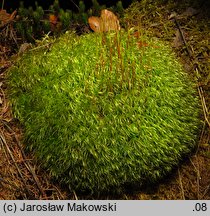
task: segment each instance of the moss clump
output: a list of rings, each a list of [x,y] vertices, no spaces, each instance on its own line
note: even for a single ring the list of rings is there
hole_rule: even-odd
[[[26,53],[9,72],[8,82],[10,89],[10,97],[15,115],[24,126],[26,148],[34,151],[37,157],[52,176],[67,184],[74,190],[90,190],[94,192],[99,192],[119,187],[126,183],[135,183],[142,184],[146,181],[156,181],[169,172],[187,154],[195,147],[199,124],[199,104],[193,84],[185,74],[170,48],[158,41],[146,39],[137,39],[130,32],[105,34],[90,34],[79,37],[73,34],[69,33],[61,37],[48,49],[41,47]]]

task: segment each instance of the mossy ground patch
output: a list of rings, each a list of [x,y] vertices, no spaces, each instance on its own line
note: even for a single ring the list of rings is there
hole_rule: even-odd
[[[169,172],[180,161],[182,157],[190,152],[196,144],[199,122],[199,104],[193,84],[183,71],[181,66],[169,48],[161,42],[145,38],[147,46],[139,46],[137,38],[133,37],[131,33],[125,33],[103,35],[97,34],[90,34],[79,37],[70,33],[63,36],[49,48],[41,48],[26,53],[9,72],[8,82],[10,87],[10,93],[14,114],[25,127],[25,142],[27,148],[34,151],[37,157],[52,176],[68,184],[75,190],[82,190],[103,191],[115,187],[119,187],[125,183],[135,183],[142,184],[146,181],[156,181]]]

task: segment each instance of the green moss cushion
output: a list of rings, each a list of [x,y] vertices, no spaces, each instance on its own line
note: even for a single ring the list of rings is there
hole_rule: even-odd
[[[8,80],[11,100],[14,114],[24,126],[25,144],[27,149],[34,151],[37,158],[45,169],[55,178],[77,191],[88,190],[99,192],[121,187],[125,183],[136,183],[141,185],[147,181],[156,181],[164,176],[172,170],[186,154],[190,153],[195,146],[199,127],[199,103],[196,93],[195,87],[183,71],[175,56],[167,46],[157,40],[137,39],[129,33],[111,34],[104,35],[96,34],[90,34],[79,37],[71,33],[67,33],[55,42],[42,45],[24,55],[9,72]]]

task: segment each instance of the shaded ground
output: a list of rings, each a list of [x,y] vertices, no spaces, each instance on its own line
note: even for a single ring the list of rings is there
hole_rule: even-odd
[[[129,27],[137,26],[147,33],[162,39],[170,43],[182,62],[186,70],[190,75],[198,83],[198,93],[200,96],[203,109],[203,114],[202,118],[204,123],[197,149],[190,157],[185,159],[173,173],[157,185],[151,185],[141,189],[131,188],[124,194],[120,195],[106,195],[98,197],[94,197],[90,195],[79,195],[51,180],[49,176],[40,167],[36,162],[32,155],[25,155],[21,141],[22,134],[21,127],[17,121],[12,117],[11,112],[6,94],[6,86],[5,82],[6,70],[13,62],[14,56],[10,57],[14,52],[15,43],[12,34],[1,41],[0,48],[0,199],[176,199],[210,199],[210,111],[210,58],[209,60],[210,46],[209,42],[210,34],[210,21],[209,13],[210,7],[205,3],[197,4],[190,0],[183,3],[167,3],[163,4],[155,3],[150,5],[138,3],[127,9],[125,16],[120,23],[125,26],[129,23]],[[175,11],[178,15],[171,13]],[[1,34],[5,33],[1,31]]]

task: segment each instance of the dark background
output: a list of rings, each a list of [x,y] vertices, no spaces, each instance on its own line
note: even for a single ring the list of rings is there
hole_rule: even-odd
[[[35,2],[38,2],[38,5],[42,6],[44,10],[49,9],[49,6],[53,4],[54,0],[5,0],[0,0],[0,9],[2,5],[2,2],[4,1],[4,9],[8,10],[8,12],[17,9],[19,6],[21,1],[24,2],[24,5],[26,8],[30,6],[35,7]],[[78,12],[78,8],[74,4],[79,5],[79,1],[81,0],[59,0],[60,7],[64,9],[69,9],[75,12]],[[116,3],[120,0],[97,0],[100,5],[106,5],[106,7],[110,7],[117,4]],[[206,5],[204,6],[208,8],[209,11],[210,5],[210,0],[192,0],[192,2],[196,3],[201,6]],[[126,8],[135,0],[121,0],[122,3],[124,8]],[[86,9],[90,8],[92,5],[92,0],[83,0],[86,6]],[[178,3],[186,0],[173,0]],[[164,4],[170,0],[162,0]]]
[[[38,2],[38,6],[39,5],[43,7],[43,9],[48,9],[50,5],[52,5],[54,1],[55,0],[22,0],[22,2],[24,2],[24,6],[26,7],[33,6],[33,7],[35,6],[35,2]],[[68,9],[70,9],[76,12],[78,11],[77,6],[76,8],[75,4],[77,5],[79,4],[79,0],[59,0],[59,1],[61,8]],[[21,1],[21,0],[4,0],[4,9],[8,9],[6,10],[12,9],[16,9],[18,8]],[[98,0],[98,2],[100,5],[104,4],[108,7],[109,7],[116,4],[119,0]],[[129,6],[131,4],[132,0],[122,0],[123,6],[125,8]],[[86,6],[86,8],[88,8],[92,6],[92,0],[84,0],[84,2]],[[0,7],[1,7],[3,0],[0,0]]]

